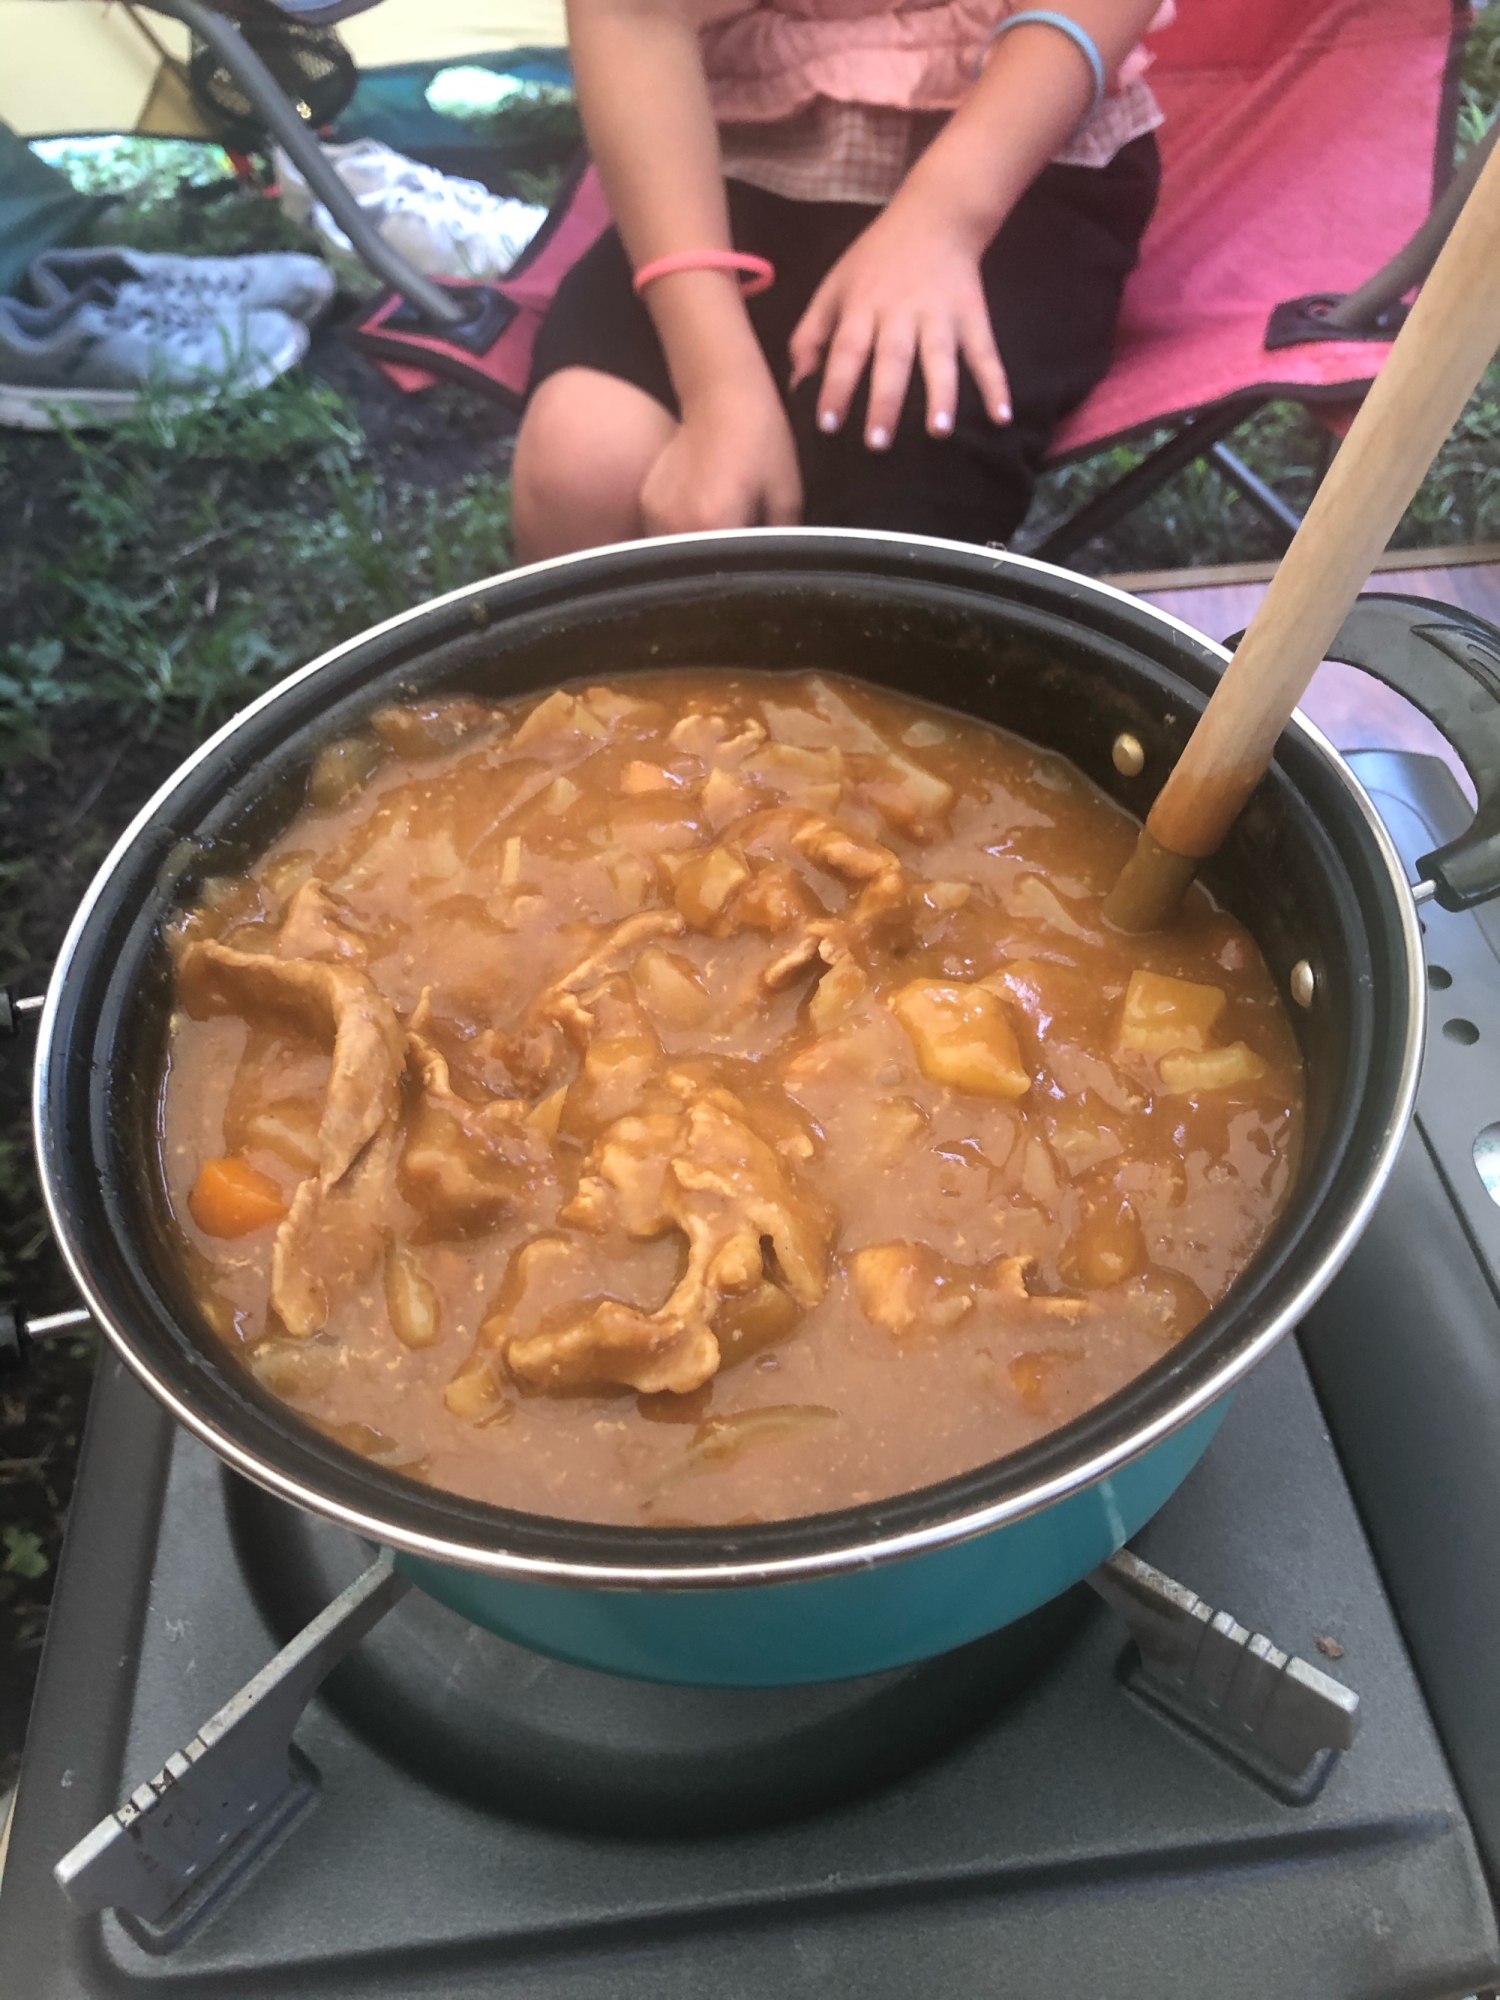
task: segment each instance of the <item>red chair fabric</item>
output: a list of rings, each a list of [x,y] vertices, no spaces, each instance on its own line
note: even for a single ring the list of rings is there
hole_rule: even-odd
[[[1432,204],[1437,153],[1450,144],[1456,59],[1469,15],[1452,0],[1180,0],[1177,23],[1151,40],[1157,58],[1149,78],[1164,110],[1162,195],[1125,297],[1112,370],[1058,431],[1051,456],[1079,456],[1103,442],[1249,390],[1346,401],[1377,374],[1389,345],[1378,342],[1313,343],[1268,354],[1263,346],[1268,314],[1282,300],[1316,292],[1349,290],[1379,268],[1416,228]]]

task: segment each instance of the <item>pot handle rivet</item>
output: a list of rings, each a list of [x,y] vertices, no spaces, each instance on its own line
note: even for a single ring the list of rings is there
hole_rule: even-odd
[[[1317,980],[1312,967],[1306,959],[1301,959],[1292,967],[1289,977],[1289,989],[1291,997],[1296,1004],[1304,1009],[1310,1007],[1316,994]]]
[[[1144,748],[1136,736],[1128,732],[1122,732],[1114,741],[1111,754],[1115,769],[1129,778],[1139,775],[1145,764]]]

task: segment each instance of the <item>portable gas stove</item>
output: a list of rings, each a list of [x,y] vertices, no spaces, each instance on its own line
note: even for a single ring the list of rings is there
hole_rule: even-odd
[[[1500,1488],[1500,923],[1424,909],[1434,1010],[1416,1126],[1364,1242],[1303,1331],[1250,1377],[1203,1462],[1140,1538],[1075,1594],[957,1655],[858,1682],[804,1689],[703,1691],[621,1681],[538,1657],[481,1632],[404,1585],[371,1548],[252,1489],[173,1424],[113,1357],[101,1365],[0,1891],[0,1995],[11,2000],[166,1994],[268,2000],[525,1995],[527,2000],[784,1994],[1216,2000],[1467,1995],[1500,1982],[1495,1893],[1500,1884],[1500,1589],[1494,1552]],[[1452,778],[1434,759],[1370,752],[1352,759],[1409,859],[1452,835],[1466,815]]]

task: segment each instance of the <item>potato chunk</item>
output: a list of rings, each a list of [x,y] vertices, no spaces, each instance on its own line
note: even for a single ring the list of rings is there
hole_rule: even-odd
[[[634,1110],[662,1055],[654,1035],[628,1033],[602,1037],[591,1044],[585,1055],[580,1077],[574,1087],[574,1121],[591,1129],[604,1126]]]
[[[1132,973],[1124,1001],[1116,1045],[1118,1050],[1158,1056],[1182,1050],[1204,1051],[1210,1033],[1227,1003],[1222,989],[1137,969]]]
[[[954,790],[948,783],[905,757],[890,752],[882,759],[876,773],[866,778],[858,790],[890,824],[917,838],[929,837],[933,822],[945,815],[954,800]]]
[[[337,1353],[331,1345],[271,1338],[262,1342],[251,1353],[249,1365],[257,1381],[275,1395],[283,1398],[316,1397],[330,1387],[337,1368]]]
[[[701,790],[701,805],[710,825],[717,833],[733,821],[752,810],[756,801],[755,790],[742,779],[716,766],[710,772]]]
[[[1024,1065],[1014,1032],[1001,1003],[993,994],[974,984],[918,980],[900,988],[889,1003],[914,1044],[922,1072],[931,1080],[979,1095],[1018,1099],[1030,1089],[1031,1078]]]
[[[689,860],[677,873],[674,884],[674,901],[689,924],[698,929],[707,929],[719,919],[736,891],[749,880],[751,871],[744,860],[727,847],[717,847]]]
[[[899,1336],[920,1324],[926,1328],[947,1328],[972,1312],[974,1301],[961,1276],[949,1270],[944,1260],[925,1243],[898,1241],[863,1248],[855,1253],[849,1265],[855,1289],[863,1314],[875,1324]]]
[[[657,1021],[669,1027],[689,1029],[703,1026],[711,1012],[710,1000],[691,962],[682,956],[651,946],[642,953],[633,970],[634,985],[648,1013]]]
[[[621,772],[620,789],[624,794],[633,795],[676,790],[681,782],[660,766],[636,758],[627,763]]]
[[[819,1034],[826,1032],[847,1014],[867,990],[868,984],[864,971],[850,954],[837,957],[815,987],[809,1002],[809,1021]]]
[[[243,1148],[269,1151],[304,1175],[315,1172],[318,1161],[319,1108],[305,1099],[288,1097],[257,1108],[244,1120],[242,1138]]]
[[[1181,1052],[1163,1057],[1159,1066],[1163,1084],[1170,1094],[1183,1095],[1228,1088],[1257,1081],[1266,1074],[1266,1063],[1243,1042],[1236,1042],[1223,1048]]]
[[[926,1115],[914,1101],[905,1097],[875,1099],[871,1107],[871,1128],[868,1140],[871,1157],[881,1166],[893,1166],[905,1155],[912,1143],[927,1125]]]
[[[536,747],[542,750],[573,747],[581,739],[602,740],[608,733],[606,726],[587,704],[571,693],[558,689],[543,698],[526,716],[512,740],[512,748],[518,750]]]

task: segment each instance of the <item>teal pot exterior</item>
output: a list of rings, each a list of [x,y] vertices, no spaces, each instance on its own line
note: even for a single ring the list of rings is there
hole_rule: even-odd
[[[708,1686],[768,1686],[842,1679],[907,1664],[967,1643],[1019,1618],[1071,1587],[1127,1542],[1167,1500],[1208,1446],[1233,1398],[1228,1395],[1114,1474],[1018,1521],[919,1554],[815,1579],[723,1589],[597,1590],[521,1582],[398,1552],[396,1564],[419,1588],[475,1624],[529,1648],[586,1667],[645,1680]]]
[[[1102,584],[1004,553],[901,536],[818,530],[756,530],[637,543],[513,571],[401,615],[288,677],[203,746],[144,809],[101,868],[64,943],[41,1019],[34,1087],[38,1162],[57,1239],[93,1317],[152,1392],[239,1474],[395,1554],[421,1588],[477,1623],[546,1654],[660,1682],[765,1685],[863,1675],[948,1649],[999,1628],[1068,1589],[1143,1526],[1206,1448],[1236,1384],[1299,1320],[1344,1260],[1378,1199],[1409,1120],[1424,1029],[1426,983],[1416,914],[1401,862],[1354,777],[1316,733],[1294,721],[1265,780],[1205,875],[1216,895],[1249,925],[1282,992],[1312,971],[1313,1001],[1290,1009],[1307,1070],[1302,1156],[1291,1198],[1256,1257],[1202,1323],[1116,1394],[1006,1457],[929,1487],[817,1516],[694,1529],[577,1522],[497,1507],[409,1480],[345,1449],[262,1389],[205,1323],[187,1280],[160,1177],[142,1169],[157,1147],[157,1092],[174,993],[164,928],[207,876],[241,869],[299,809],[317,751],[391,699],[447,689],[506,699],[609,671],[700,665],[789,672],[833,666],[1004,726],[1069,758],[1124,808],[1143,815],[1228,656],[1169,617]],[[1127,731],[1143,746],[1144,767],[1120,772],[1110,747]]]

